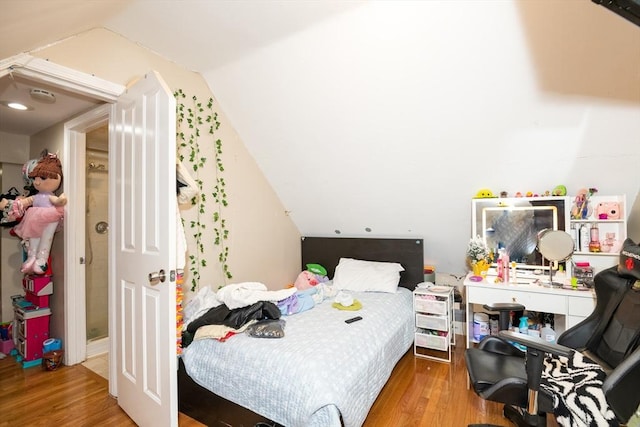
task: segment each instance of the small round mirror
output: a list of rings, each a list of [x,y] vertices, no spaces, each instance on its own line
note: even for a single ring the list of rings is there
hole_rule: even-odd
[[[570,234],[564,231],[558,230],[545,229],[538,233],[537,244],[537,248],[544,258],[550,261],[549,274],[549,281],[550,285],[562,286],[562,283],[553,283],[553,270],[554,264],[568,260],[573,255],[574,249],[574,241]]]
[[[538,241],[537,246],[540,253],[549,261],[561,262],[566,260],[572,256],[574,249],[574,242],[571,236],[567,233],[565,231],[545,229],[538,234]]]

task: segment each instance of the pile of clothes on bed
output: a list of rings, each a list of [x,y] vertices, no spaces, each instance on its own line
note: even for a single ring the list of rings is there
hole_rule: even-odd
[[[183,311],[185,320],[182,333],[182,344],[185,348],[195,339],[215,339],[224,341],[236,334],[245,332],[251,336],[263,338],[279,338],[283,336],[286,322],[280,317],[296,314],[311,309],[326,299],[335,297],[336,293],[323,268],[317,265],[308,265],[306,270],[299,274],[293,286],[278,290],[268,290],[265,284],[257,282],[246,282],[224,286],[217,293],[208,287],[203,287],[187,305]]]

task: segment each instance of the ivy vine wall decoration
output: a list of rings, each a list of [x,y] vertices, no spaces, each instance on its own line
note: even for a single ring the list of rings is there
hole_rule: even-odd
[[[197,207],[196,219],[190,221],[189,226],[192,231],[196,249],[195,254],[189,254],[189,270],[191,274],[191,290],[195,292],[200,281],[200,269],[206,267],[204,232],[207,226],[207,219],[211,219],[213,224],[214,238],[214,245],[219,248],[218,259],[225,279],[231,279],[232,275],[227,264],[229,249],[227,245],[229,234],[223,214],[223,210],[228,204],[223,174],[224,170],[222,159],[222,141],[215,136],[220,124],[217,113],[213,109],[213,99],[209,98],[206,104],[201,103],[196,96],[188,97],[181,88],[174,92],[177,106],[177,155],[180,161],[185,162],[185,157],[195,173],[195,180],[199,189],[198,195],[190,202]],[[211,195],[214,206],[212,214],[206,215],[207,194],[205,194],[203,181],[200,177],[200,172],[207,163],[207,153],[213,152],[215,172],[215,181]]]

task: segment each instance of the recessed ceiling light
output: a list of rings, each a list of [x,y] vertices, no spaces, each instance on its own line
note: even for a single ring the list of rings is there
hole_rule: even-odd
[[[37,101],[49,104],[55,103],[56,99],[54,94],[46,90],[42,89],[35,88],[30,90],[30,94],[31,98]]]
[[[0,105],[16,110],[23,111],[27,111],[35,109],[31,106],[14,101],[10,101],[0,100]]]

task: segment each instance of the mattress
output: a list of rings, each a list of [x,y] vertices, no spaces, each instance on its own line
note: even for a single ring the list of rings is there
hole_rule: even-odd
[[[256,338],[243,334],[236,335],[224,342],[208,339],[195,341],[185,349],[182,356],[188,375],[198,384],[220,396],[287,427],[304,426],[359,426],[363,424],[370,409],[398,361],[413,344],[414,328],[411,290],[399,287],[396,293],[381,293],[373,292],[353,293],[354,298],[363,303],[360,311],[337,310],[328,299],[307,311],[285,317],[285,337],[276,339]],[[347,324],[344,320],[361,315],[362,320]]]

